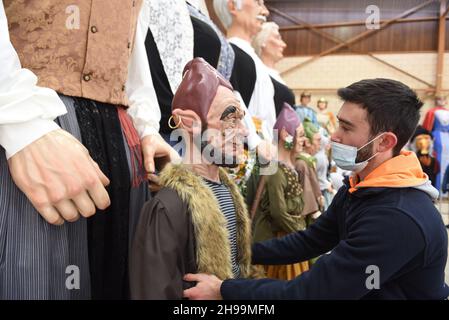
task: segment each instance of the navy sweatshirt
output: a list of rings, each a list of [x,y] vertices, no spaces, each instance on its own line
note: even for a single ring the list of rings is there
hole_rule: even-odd
[[[444,271],[447,259],[447,248],[448,236],[440,215],[427,192],[412,188],[365,188],[349,194],[349,183],[345,180],[345,185],[340,189],[328,210],[313,224],[307,230],[253,245],[253,264],[292,264],[322,255],[309,271],[290,281],[284,281],[268,279],[257,280],[237,279],[224,281],[221,287],[221,293],[224,299],[446,299],[449,294],[449,289],[444,280]]]

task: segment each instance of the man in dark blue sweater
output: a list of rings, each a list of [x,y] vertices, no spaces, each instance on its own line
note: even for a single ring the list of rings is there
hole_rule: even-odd
[[[328,210],[308,229],[281,238],[254,244],[253,249],[253,263],[266,265],[295,263],[322,255],[311,270],[290,281],[233,279],[223,281],[212,275],[198,274],[187,274],[184,280],[197,282],[196,286],[183,292],[186,298],[193,299],[445,299],[449,296],[449,288],[444,281],[444,271],[447,259],[447,248],[448,236],[440,215],[432,201],[439,195],[423,172],[415,154],[401,150],[413,133],[419,121],[419,113],[422,103],[411,89],[399,82],[385,79],[362,80],[338,91],[344,103],[338,115],[339,128],[332,137],[333,158],[340,168],[353,171],[353,175],[338,192]]]

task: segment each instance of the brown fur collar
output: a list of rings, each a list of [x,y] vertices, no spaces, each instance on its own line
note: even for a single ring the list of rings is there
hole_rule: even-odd
[[[220,210],[218,202],[211,191],[205,184],[202,178],[190,170],[188,166],[170,164],[162,172],[160,178],[161,185],[175,190],[183,201],[187,203],[192,216],[196,240],[196,251],[198,272],[217,275],[220,279],[233,278],[231,259],[229,236],[226,219]],[[246,205],[236,185],[228,176],[224,169],[220,168],[220,179],[229,189],[233,198],[236,212],[237,226],[238,261],[242,277],[249,277],[254,273],[251,266],[251,227]]]

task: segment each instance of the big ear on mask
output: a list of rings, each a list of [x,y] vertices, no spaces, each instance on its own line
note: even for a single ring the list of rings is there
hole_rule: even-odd
[[[172,114],[174,118],[175,123],[181,128],[187,131],[191,135],[201,134],[201,120],[198,114],[191,110],[178,109],[172,110]]]
[[[279,136],[281,141],[285,142],[286,141],[288,136],[290,136],[286,129],[283,127],[279,132]]]

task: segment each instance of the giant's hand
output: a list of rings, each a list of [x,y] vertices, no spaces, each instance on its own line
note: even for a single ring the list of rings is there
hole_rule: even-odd
[[[162,158],[166,160],[165,162],[171,162],[180,160],[180,156],[169,144],[164,141],[160,135],[148,135],[143,138],[141,142],[142,150],[144,157],[144,164],[146,172],[149,174],[155,173],[155,158]]]
[[[105,209],[111,204],[105,186],[109,184],[109,180],[101,171],[98,165],[93,161],[85,147],[75,138],[67,132],[61,129],[52,131],[29,145],[11,157],[8,162],[11,175],[18,188],[23,192],[46,221],[52,224],[61,225],[65,220],[71,222],[76,221],[80,216],[89,217],[96,213],[96,208]]]

